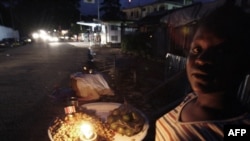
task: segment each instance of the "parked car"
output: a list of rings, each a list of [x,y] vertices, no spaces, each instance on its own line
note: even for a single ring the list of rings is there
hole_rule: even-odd
[[[14,47],[15,45],[16,40],[13,38],[5,38],[0,41],[0,46],[3,47]]]
[[[34,41],[29,37],[22,37],[20,40],[21,44],[23,44],[23,45],[32,43]]]

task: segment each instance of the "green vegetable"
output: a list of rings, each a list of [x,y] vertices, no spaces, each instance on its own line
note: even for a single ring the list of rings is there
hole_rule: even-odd
[[[131,119],[131,118],[130,114],[124,114],[126,115],[122,115],[122,119],[125,121],[130,121]]]
[[[119,128],[118,126],[117,132],[123,135],[125,134],[125,129],[124,128],[120,126]]]
[[[140,132],[142,129],[145,122],[144,118],[131,106],[127,104],[122,104],[121,106],[111,111],[107,118],[107,122],[110,126],[111,129],[120,134],[123,135],[129,136],[129,137],[134,135]]]

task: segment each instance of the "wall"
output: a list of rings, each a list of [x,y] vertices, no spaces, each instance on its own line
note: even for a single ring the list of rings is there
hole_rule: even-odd
[[[0,41],[5,38],[14,38],[18,40],[19,38],[19,32],[16,30],[11,29],[13,28],[9,28],[4,26],[0,26]]]

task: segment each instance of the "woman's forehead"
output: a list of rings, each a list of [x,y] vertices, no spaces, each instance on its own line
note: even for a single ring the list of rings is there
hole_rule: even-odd
[[[196,32],[194,36],[194,40],[202,40],[207,42],[220,43],[225,41],[225,38],[223,38],[218,35],[214,32],[213,31],[206,28],[200,27]]]

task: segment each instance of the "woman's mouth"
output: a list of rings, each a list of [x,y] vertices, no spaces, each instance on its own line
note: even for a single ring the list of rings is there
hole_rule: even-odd
[[[193,76],[193,77],[199,80],[206,81],[211,81],[212,79],[213,78],[209,75],[205,74],[200,74],[196,73],[191,75]]]

